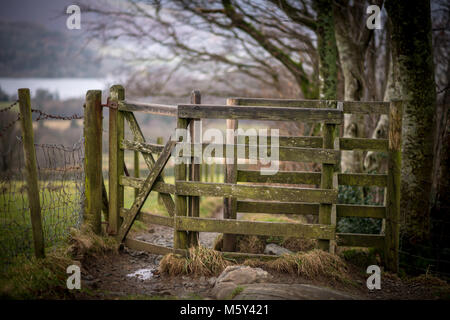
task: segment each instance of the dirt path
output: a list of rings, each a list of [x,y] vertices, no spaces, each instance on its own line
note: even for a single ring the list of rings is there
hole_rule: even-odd
[[[135,251],[125,247],[123,251],[117,254],[111,255],[85,263],[82,267],[82,286],[83,290],[79,298],[88,299],[193,299],[213,299],[211,293],[216,277],[197,277],[185,276],[171,277],[157,273],[161,256]],[[450,299],[448,291],[443,292],[426,281],[400,280],[397,276],[386,274],[382,276],[382,290],[371,291],[367,289],[366,284],[367,275],[355,268],[351,273],[353,278],[351,284],[330,284],[326,279],[317,279],[313,281],[296,276],[276,273],[269,271],[273,277],[272,283],[289,284],[310,284],[333,289],[352,296],[357,299],[434,299],[439,298]],[[156,225],[150,225],[146,229],[134,234],[134,238],[151,243],[168,247],[172,247],[173,239],[173,228]],[[211,248],[218,233],[200,233],[200,243],[204,246]]]

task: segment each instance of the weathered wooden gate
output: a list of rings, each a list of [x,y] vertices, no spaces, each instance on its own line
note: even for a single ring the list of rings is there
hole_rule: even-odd
[[[198,232],[216,232],[224,234],[224,255],[239,256],[243,254],[233,252],[236,234],[295,237],[318,239],[320,248],[334,252],[335,245],[377,247],[385,253],[386,266],[392,270],[397,271],[400,154],[401,104],[378,102],[371,103],[305,100],[283,100],[234,98],[227,101],[227,105],[205,105],[200,103],[198,94],[192,96],[191,104],[174,106],[126,102],[123,87],[113,86],[110,91],[109,156],[109,212],[108,231],[133,248],[159,254],[172,252],[185,253],[188,247],[198,245]],[[262,175],[257,171],[237,169],[237,141],[228,139],[222,147],[234,149],[235,159],[227,159],[225,183],[208,183],[199,181],[197,164],[176,163],[175,168],[175,185],[164,183],[161,173],[176,146],[191,142],[170,140],[164,145],[147,143],[132,112],[140,112],[177,117],[177,128],[194,130],[195,123],[201,119],[226,119],[228,129],[237,129],[239,119],[266,121],[299,121],[323,123],[323,137],[279,137],[279,161],[314,162],[321,164],[321,172],[279,172],[274,175]],[[142,219],[152,224],[164,225],[174,228],[174,247],[170,248],[128,238],[128,232],[151,191],[159,192],[169,216],[164,216],[141,212]],[[389,139],[356,139],[335,137],[336,129],[343,121],[344,113],[390,113],[390,124]],[[389,174],[352,174],[339,172],[340,150],[389,150]],[[339,184],[366,186],[371,185],[387,187],[387,202],[385,206],[337,205]],[[350,216],[386,219],[385,233],[380,235],[336,234],[336,218]],[[319,215],[318,224],[243,221],[237,219],[237,212],[300,214]],[[129,177],[124,174],[124,149],[141,152],[150,172],[146,179]],[[224,197],[224,219],[199,218],[199,196]],[[132,187],[139,190],[131,208],[124,208],[124,186]],[[133,134],[134,140],[124,140],[125,120]],[[195,148],[205,149],[206,145],[191,144],[191,154],[182,156],[193,158]],[[320,186],[319,188],[301,188],[297,186],[306,184]],[[246,154],[252,146],[245,143]],[[160,154],[156,162],[152,154]],[[263,258],[268,256],[246,254]]]

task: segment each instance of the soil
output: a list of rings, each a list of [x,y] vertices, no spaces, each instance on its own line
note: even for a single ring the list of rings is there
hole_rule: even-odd
[[[205,277],[183,276],[171,277],[158,273],[158,266],[162,256],[155,255],[140,251],[135,251],[125,247],[121,252],[86,262],[82,266],[82,290],[78,297],[82,299],[214,299],[211,293],[216,277]],[[417,278],[403,279],[388,273],[383,273],[381,280],[381,290],[369,290],[366,285],[367,273],[355,266],[350,266],[350,274],[352,278],[348,283],[332,283],[327,279],[318,279],[310,280],[298,276],[278,273],[271,270],[267,270],[273,277],[270,283],[291,284],[308,284],[332,289],[349,295],[357,299],[394,300],[425,299],[450,299],[449,285],[443,287],[438,283]],[[133,238],[159,245],[171,247],[173,238],[173,228],[156,225],[150,225],[147,229],[133,234]],[[203,246],[212,247],[218,233],[200,233],[200,242]],[[151,275],[148,279],[144,279],[130,275],[143,269]]]

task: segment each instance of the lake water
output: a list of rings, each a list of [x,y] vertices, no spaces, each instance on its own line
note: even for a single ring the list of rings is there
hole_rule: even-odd
[[[0,78],[0,87],[9,95],[17,94],[17,89],[22,88],[30,88],[32,97],[37,89],[45,89],[54,94],[57,93],[62,100],[73,98],[83,98],[88,90],[106,90],[112,83],[112,79],[90,78]]]

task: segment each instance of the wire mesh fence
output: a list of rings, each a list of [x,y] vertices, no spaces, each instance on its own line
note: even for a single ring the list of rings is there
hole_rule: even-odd
[[[82,139],[72,146],[41,144],[35,144],[36,155],[38,168],[39,188],[39,194],[45,244],[46,249],[54,246],[67,239],[71,228],[78,228],[81,223],[84,199],[84,172],[83,168],[84,148]],[[25,168],[22,141],[17,137],[15,143],[10,143],[9,148],[3,158],[0,173],[0,258],[2,267],[6,267],[16,255],[32,256],[34,250],[33,245],[32,231],[25,173]]]

